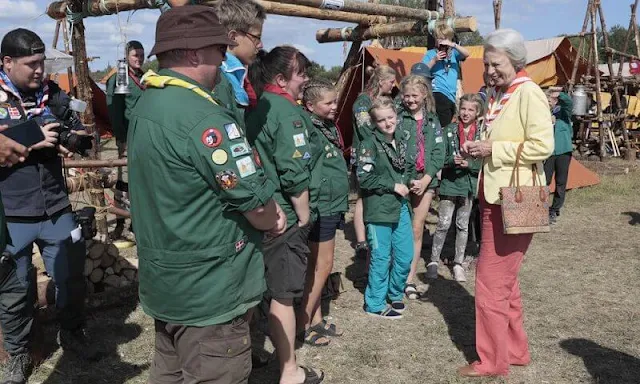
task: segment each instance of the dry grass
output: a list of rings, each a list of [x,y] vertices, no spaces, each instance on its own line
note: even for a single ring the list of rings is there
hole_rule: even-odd
[[[529,367],[514,368],[508,380],[479,379],[469,380],[456,377],[456,368],[473,356],[474,338],[473,277],[464,286],[452,281],[448,270],[442,267],[439,282],[426,286],[428,302],[411,302],[403,321],[382,321],[365,316],[362,295],[349,281],[362,268],[352,260],[351,231],[347,230],[347,240],[340,232],[335,269],[342,272],[347,292],[330,304],[330,316],[346,331],[343,337],[334,339],[328,348],[304,347],[297,352],[301,362],[325,369],[328,383],[464,383],[468,382],[497,383],[640,383],[640,315],[638,307],[640,280],[640,203],[636,195],[640,184],[640,172],[634,171],[626,175],[602,177],[602,183],[595,187],[570,192],[558,223],[550,234],[536,236],[527,256],[521,275],[526,321],[533,361]],[[153,342],[153,322],[133,303],[127,303],[123,307],[94,313],[90,320],[97,342],[110,352],[109,357],[96,364],[88,364],[58,351],[35,372],[30,382],[51,384],[74,383],[146,383]],[[272,364],[253,373],[251,383],[257,384],[277,382],[277,368]],[[426,257],[430,254],[428,243],[423,250]]]

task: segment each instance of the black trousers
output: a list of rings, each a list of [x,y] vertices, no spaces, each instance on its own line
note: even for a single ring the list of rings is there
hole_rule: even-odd
[[[569,168],[572,157],[572,153],[570,152],[558,155],[553,155],[549,158],[548,158],[544,164],[544,168],[546,177],[547,185],[550,185],[552,177],[555,173],[555,188],[553,202],[550,208],[550,212],[558,213],[564,204]]]
[[[434,92],[433,95],[435,101],[436,107],[436,112],[438,116],[441,127],[443,128],[450,124],[456,112],[456,107],[455,103],[448,98],[443,94],[438,92]]]

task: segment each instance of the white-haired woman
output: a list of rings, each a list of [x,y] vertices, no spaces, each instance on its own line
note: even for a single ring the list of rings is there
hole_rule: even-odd
[[[532,239],[532,234],[504,235],[500,205],[499,188],[509,186],[519,144],[524,143],[521,156],[520,185],[533,185],[532,164],[538,164],[538,183],[545,179],[542,162],[552,154],[554,146],[552,119],[545,94],[527,75],[524,69],[526,62],[526,50],[522,36],[514,30],[504,29],[495,31],[487,36],[484,48],[484,62],[486,75],[493,85],[488,94],[488,109],[481,141],[466,141],[462,149],[469,156],[484,159],[478,192],[482,216],[482,240],[476,272],[476,349],[480,360],[459,369],[459,373],[464,376],[503,376],[508,374],[510,365],[527,365],[530,361],[527,336],[523,326],[522,306],[518,275],[522,261]]]

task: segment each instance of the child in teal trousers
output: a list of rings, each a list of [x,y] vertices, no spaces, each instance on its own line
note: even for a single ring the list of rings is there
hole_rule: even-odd
[[[397,115],[393,101],[387,97],[379,97],[373,101],[370,111],[371,120],[376,129],[370,137],[364,139],[358,147],[357,160],[357,174],[362,192],[368,243],[371,249],[371,257],[367,287],[365,291],[365,311],[372,315],[387,319],[400,319],[405,308],[403,301],[405,283],[409,272],[413,255],[413,237],[411,213],[411,207],[408,196],[416,175],[415,168],[415,149],[411,144],[412,134],[411,130],[397,126]]]

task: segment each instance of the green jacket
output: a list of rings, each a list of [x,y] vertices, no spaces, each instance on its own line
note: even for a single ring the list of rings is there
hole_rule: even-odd
[[[118,141],[126,141],[130,115],[138,100],[143,93],[143,89],[138,85],[140,81],[139,77],[133,77],[130,72],[129,77],[129,83],[128,88],[130,93],[126,95],[115,94],[116,80],[117,75],[113,75],[107,80],[106,87],[106,99],[110,121],[114,135]]]
[[[371,137],[367,138],[360,143],[357,154],[357,175],[364,203],[364,221],[374,223],[395,223],[399,221],[401,204],[408,203],[408,196],[403,198],[394,192],[395,183],[410,186],[410,181],[416,178],[415,163],[415,147],[411,145],[411,131],[399,125],[394,134],[396,145],[395,149],[391,145],[377,129],[373,131]],[[403,169],[397,169],[392,164],[390,154],[401,159],[403,152],[405,157]]]
[[[478,159],[467,159],[469,165],[468,169],[455,166],[454,158],[455,154],[460,152],[460,141],[457,123],[451,123],[444,129],[445,149],[445,154],[444,167],[442,171],[442,179],[440,184],[439,193],[442,196],[458,196],[463,197],[472,196],[476,196],[477,190],[478,175],[482,165],[482,161]],[[473,140],[480,140],[480,133],[478,129],[474,136]]]
[[[573,151],[572,139],[573,135],[572,115],[573,105],[571,97],[567,93],[561,92],[558,99],[559,112],[554,113],[556,120],[554,127],[554,135],[555,145],[553,155],[558,155]]]
[[[219,74],[219,80],[214,89],[212,94],[215,100],[219,102],[223,106],[232,112],[235,117],[237,122],[243,127],[245,126],[245,122],[244,109],[237,104],[235,98],[233,88],[228,79],[223,74]]]
[[[348,212],[348,202],[349,184],[347,164],[343,156],[343,151],[340,146],[340,134],[335,124],[331,121],[322,120],[315,115],[311,115],[311,120],[314,125],[309,134],[311,146],[311,190],[315,196],[311,199],[317,203],[317,211],[319,216],[328,216]]]
[[[357,149],[359,146],[360,142],[367,138],[371,137],[372,133],[375,128],[371,123],[370,119],[369,110],[372,105],[372,99],[365,93],[361,93],[357,98],[352,107],[353,123],[353,135],[352,148]]]
[[[266,204],[271,200],[275,187],[264,175],[263,170],[256,164],[250,147],[231,113],[191,90],[178,86],[168,85],[164,88],[155,88],[149,84],[132,113],[128,139],[128,163],[131,180],[130,189],[132,220],[135,226],[139,260],[139,295],[143,310],[152,317],[169,323],[201,327],[230,321],[259,303],[265,290],[264,265],[261,249],[263,233],[252,226],[243,214]],[[165,69],[159,75],[172,76],[199,87],[207,95],[205,88],[190,78]]]
[[[422,126],[422,134],[424,138],[424,170],[421,172],[432,177],[429,188],[436,188],[438,185],[437,172],[443,169],[445,152],[441,126],[437,115],[433,113],[426,113]],[[411,134],[411,146],[416,150],[416,162],[418,157],[417,126],[417,122],[410,112],[401,104],[398,111],[399,124],[404,128],[410,130]]]
[[[249,143],[257,150],[267,178],[275,184],[276,190],[274,197],[283,210],[287,218],[289,228],[299,221],[291,202],[291,198],[310,188],[311,175],[310,170],[311,148],[309,144],[309,132],[313,127],[308,115],[299,105],[295,105],[282,96],[267,92],[263,92],[256,108],[247,114],[246,124]],[[312,212],[315,207],[311,206]]]

